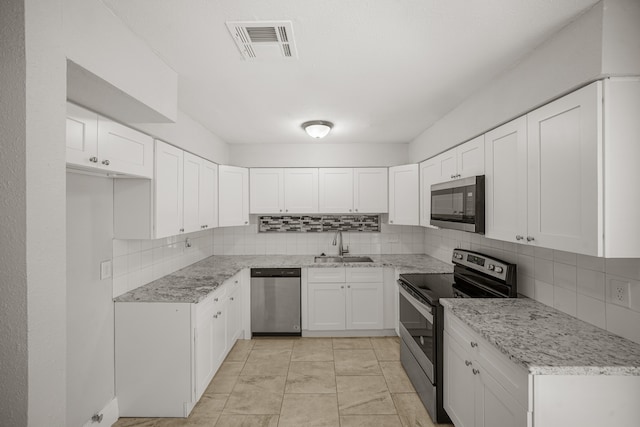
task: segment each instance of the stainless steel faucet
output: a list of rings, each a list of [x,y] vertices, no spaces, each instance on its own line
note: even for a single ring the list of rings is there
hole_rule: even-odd
[[[334,236],[334,238],[332,244],[334,246],[336,246],[337,242],[337,240],[339,240],[338,249],[338,254],[339,256],[343,256],[344,254],[349,253],[349,250],[348,245],[346,249],[343,246],[343,238],[342,233],[339,229]]]

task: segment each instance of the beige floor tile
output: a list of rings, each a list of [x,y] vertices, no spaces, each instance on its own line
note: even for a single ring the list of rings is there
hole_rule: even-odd
[[[336,376],[338,395],[339,410],[341,415],[363,415],[386,414],[396,414],[396,410],[390,394],[388,390],[383,376]]]
[[[242,340],[238,340],[227,356],[225,361],[244,362],[247,358],[250,352],[254,345],[255,341],[253,340]]]
[[[415,390],[400,362],[381,361],[379,363],[386,381],[388,389],[392,393],[415,393]]]
[[[434,424],[419,398],[417,393],[399,393],[391,395],[395,404],[402,423],[403,427],[434,427]]]
[[[340,417],[341,427],[402,427],[401,421],[397,415],[347,415]]]
[[[335,370],[333,362],[291,362],[288,373],[285,389],[285,393],[336,393],[336,389]]]
[[[294,347],[291,357],[291,361],[334,361],[334,355],[333,351],[331,347],[321,348],[323,347],[299,347],[301,348]]]
[[[294,347],[293,345],[294,350],[297,348],[308,348],[306,347],[315,348],[328,348],[332,349],[333,345],[333,338],[321,338],[305,337],[294,341]]]
[[[203,394],[199,401],[189,416],[187,420],[189,423],[184,425],[213,425],[221,414],[229,396],[228,394]]]
[[[222,414],[215,425],[215,427],[277,427],[278,425],[279,415],[232,415]]]
[[[334,350],[334,356],[336,372],[337,375],[381,375],[382,373],[379,366],[378,361],[373,350],[372,349],[364,350]]]
[[[285,387],[286,376],[240,376],[235,386],[233,391],[230,395],[223,411],[224,414],[279,414]]]
[[[231,393],[238,379],[238,375],[222,375],[216,374],[208,386],[204,393],[205,394],[227,394]]]
[[[295,339],[269,338],[262,338],[260,339],[255,339],[254,344],[252,350],[278,350],[280,349],[291,350],[293,347]]]
[[[216,373],[216,374],[221,376],[226,375],[235,375],[235,376],[239,375],[243,368],[245,362],[224,361],[222,364]]]
[[[285,349],[267,349],[261,350],[254,347],[245,363],[240,375],[287,375],[292,351]]]
[[[138,418],[126,417],[124,418],[119,418],[118,421],[111,427],[155,427],[159,425],[159,423],[163,423],[166,419],[158,418]]]
[[[377,357],[381,361],[400,361],[400,347],[399,340],[395,337],[380,337],[378,338],[371,338],[371,343]]]
[[[298,427],[302,426],[317,427],[339,427],[340,423],[339,418],[336,394],[285,394],[278,427]]]
[[[334,350],[343,350],[366,349],[372,349],[370,338],[333,338],[333,346]]]

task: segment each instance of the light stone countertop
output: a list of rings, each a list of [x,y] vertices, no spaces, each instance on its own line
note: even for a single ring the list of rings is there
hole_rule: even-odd
[[[196,303],[202,300],[221,285],[225,281],[244,268],[294,268],[315,267],[319,268],[354,267],[395,267],[399,273],[453,273],[453,266],[426,255],[408,254],[404,255],[364,255],[372,258],[374,262],[366,263],[314,263],[314,255],[276,255],[254,256],[212,256],[140,287],[115,298],[115,302],[173,302]]]
[[[640,345],[580,320],[529,298],[505,299],[468,299],[440,299],[443,306],[472,329],[496,347],[511,360],[535,375],[640,375]]]

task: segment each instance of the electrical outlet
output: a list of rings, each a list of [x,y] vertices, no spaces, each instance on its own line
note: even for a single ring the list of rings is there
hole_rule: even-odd
[[[630,307],[630,302],[629,298],[630,288],[629,283],[624,281],[618,280],[611,280],[610,285],[610,295],[612,303],[625,307]]]
[[[112,262],[111,260],[107,260],[100,263],[100,280],[103,280],[112,277]]]

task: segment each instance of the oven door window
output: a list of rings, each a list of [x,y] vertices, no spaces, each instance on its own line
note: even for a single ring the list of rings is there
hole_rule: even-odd
[[[435,364],[435,347],[434,324],[423,316],[403,295],[400,295],[400,322],[409,333],[414,341],[432,364]]]

